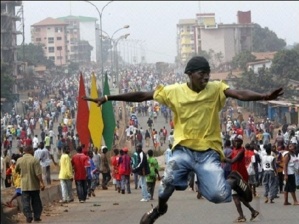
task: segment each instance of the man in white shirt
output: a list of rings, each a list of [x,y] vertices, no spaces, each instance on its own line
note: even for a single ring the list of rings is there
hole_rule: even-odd
[[[35,135],[32,140],[33,147],[34,151],[37,150],[39,141],[37,135]]]
[[[172,149],[171,151],[172,147],[172,144],[169,144],[167,149],[166,149],[164,153],[165,163],[167,165],[169,160],[172,156]]]

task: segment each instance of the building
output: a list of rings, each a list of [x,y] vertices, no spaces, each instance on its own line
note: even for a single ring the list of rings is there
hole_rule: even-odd
[[[59,20],[64,22],[68,24],[67,29],[67,40],[69,40],[68,45],[69,61],[78,62],[85,62],[87,58],[89,61],[94,61],[94,62],[98,61],[97,51],[99,43],[99,39],[98,30],[96,24],[97,18],[81,16],[76,16],[68,15],[70,16],[56,18]],[[88,49],[91,51],[90,56],[86,55]],[[80,41],[84,41],[81,44]],[[83,52],[80,51],[83,50]]]
[[[13,87],[11,94],[14,102],[5,98],[1,98],[1,111],[7,111],[11,110],[13,104],[14,104],[19,100],[18,89],[18,78],[20,66],[22,65],[22,62],[18,62],[17,57],[17,35],[22,34],[22,32],[17,30],[16,25],[17,21],[22,21],[20,16],[23,11],[22,1],[1,1],[1,66],[3,62],[3,64],[10,68],[11,68],[12,76],[15,81]],[[20,9],[16,11],[16,7],[20,7]]]
[[[254,57],[255,55],[255,60],[252,62],[247,63],[247,69],[248,71],[253,70],[254,72],[254,73],[258,74],[259,70],[263,68],[270,69],[272,64],[272,61],[274,57],[277,52],[253,52],[251,53]]]
[[[13,71],[12,71],[15,78],[18,74],[18,64],[19,64],[17,60],[17,35],[23,33],[21,32],[16,30],[16,23],[17,21],[21,21],[21,17],[16,13],[16,7],[21,6],[22,6],[22,1],[1,1],[1,63],[3,63],[11,67]]]
[[[196,54],[196,48],[195,50],[196,45],[195,42],[196,38],[195,34],[196,20],[194,19],[181,19],[177,25],[177,45],[178,53],[177,57],[176,62],[184,66],[185,62],[190,58]]]
[[[31,42],[36,45],[42,45],[46,57],[54,62],[56,66],[62,66],[67,64],[68,57],[67,40],[67,23],[61,21],[50,17],[49,17],[37,23],[36,23],[31,26]]]
[[[238,23],[228,24],[216,23],[214,13],[202,13],[196,14],[196,18],[195,21],[191,19],[187,20],[180,20],[178,26],[178,55],[177,57],[181,64],[186,63],[190,56],[197,55],[202,51],[208,52],[213,52],[214,56],[218,54],[218,58],[214,58],[211,54],[211,59],[216,64],[226,63],[231,61],[234,56],[245,50],[252,50],[252,29],[254,25],[251,21],[251,11],[245,12],[238,11],[237,18]]]

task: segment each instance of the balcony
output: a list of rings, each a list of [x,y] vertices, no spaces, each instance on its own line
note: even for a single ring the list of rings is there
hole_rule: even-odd
[[[22,1],[1,1],[1,4],[14,4],[16,6],[21,6],[22,5]]]

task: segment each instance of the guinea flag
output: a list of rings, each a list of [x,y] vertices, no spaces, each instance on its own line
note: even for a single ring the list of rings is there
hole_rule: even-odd
[[[93,102],[90,102],[90,110],[88,126],[89,128],[93,144],[93,145],[99,149],[100,149],[101,145],[102,145],[103,125],[102,114],[101,107],[97,107],[99,106],[95,103]],[[96,82],[96,78],[94,73],[92,73],[91,80],[91,92],[90,94],[91,98],[98,98],[98,92]]]
[[[80,73],[79,82],[79,92],[77,102],[78,102],[77,111],[76,126],[77,132],[79,136],[79,141],[80,139],[81,144],[85,144],[86,147],[88,147],[90,140],[90,134],[88,126],[89,118],[89,111],[88,102],[82,99],[82,97],[86,95],[85,90],[84,79],[82,75],[82,73]]]
[[[111,101],[105,102],[107,103],[102,104],[102,113],[104,126],[103,135],[105,143],[106,147],[107,145],[108,150],[111,150],[113,145],[114,134],[116,125],[114,113],[113,106]],[[105,73],[104,89],[103,90],[104,95],[110,95],[110,91],[108,81],[107,73]]]

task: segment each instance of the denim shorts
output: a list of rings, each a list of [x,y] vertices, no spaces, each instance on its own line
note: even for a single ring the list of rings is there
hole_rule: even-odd
[[[164,173],[163,184],[173,186],[177,190],[185,190],[188,186],[188,177],[189,173],[193,171],[197,176],[198,182],[197,182],[199,190],[206,199],[214,203],[231,202],[231,189],[230,185],[226,181],[224,175],[224,171],[221,166],[220,156],[215,150],[209,149],[205,151],[195,151],[186,147],[178,145],[173,149],[173,154],[171,158],[168,163]]]

